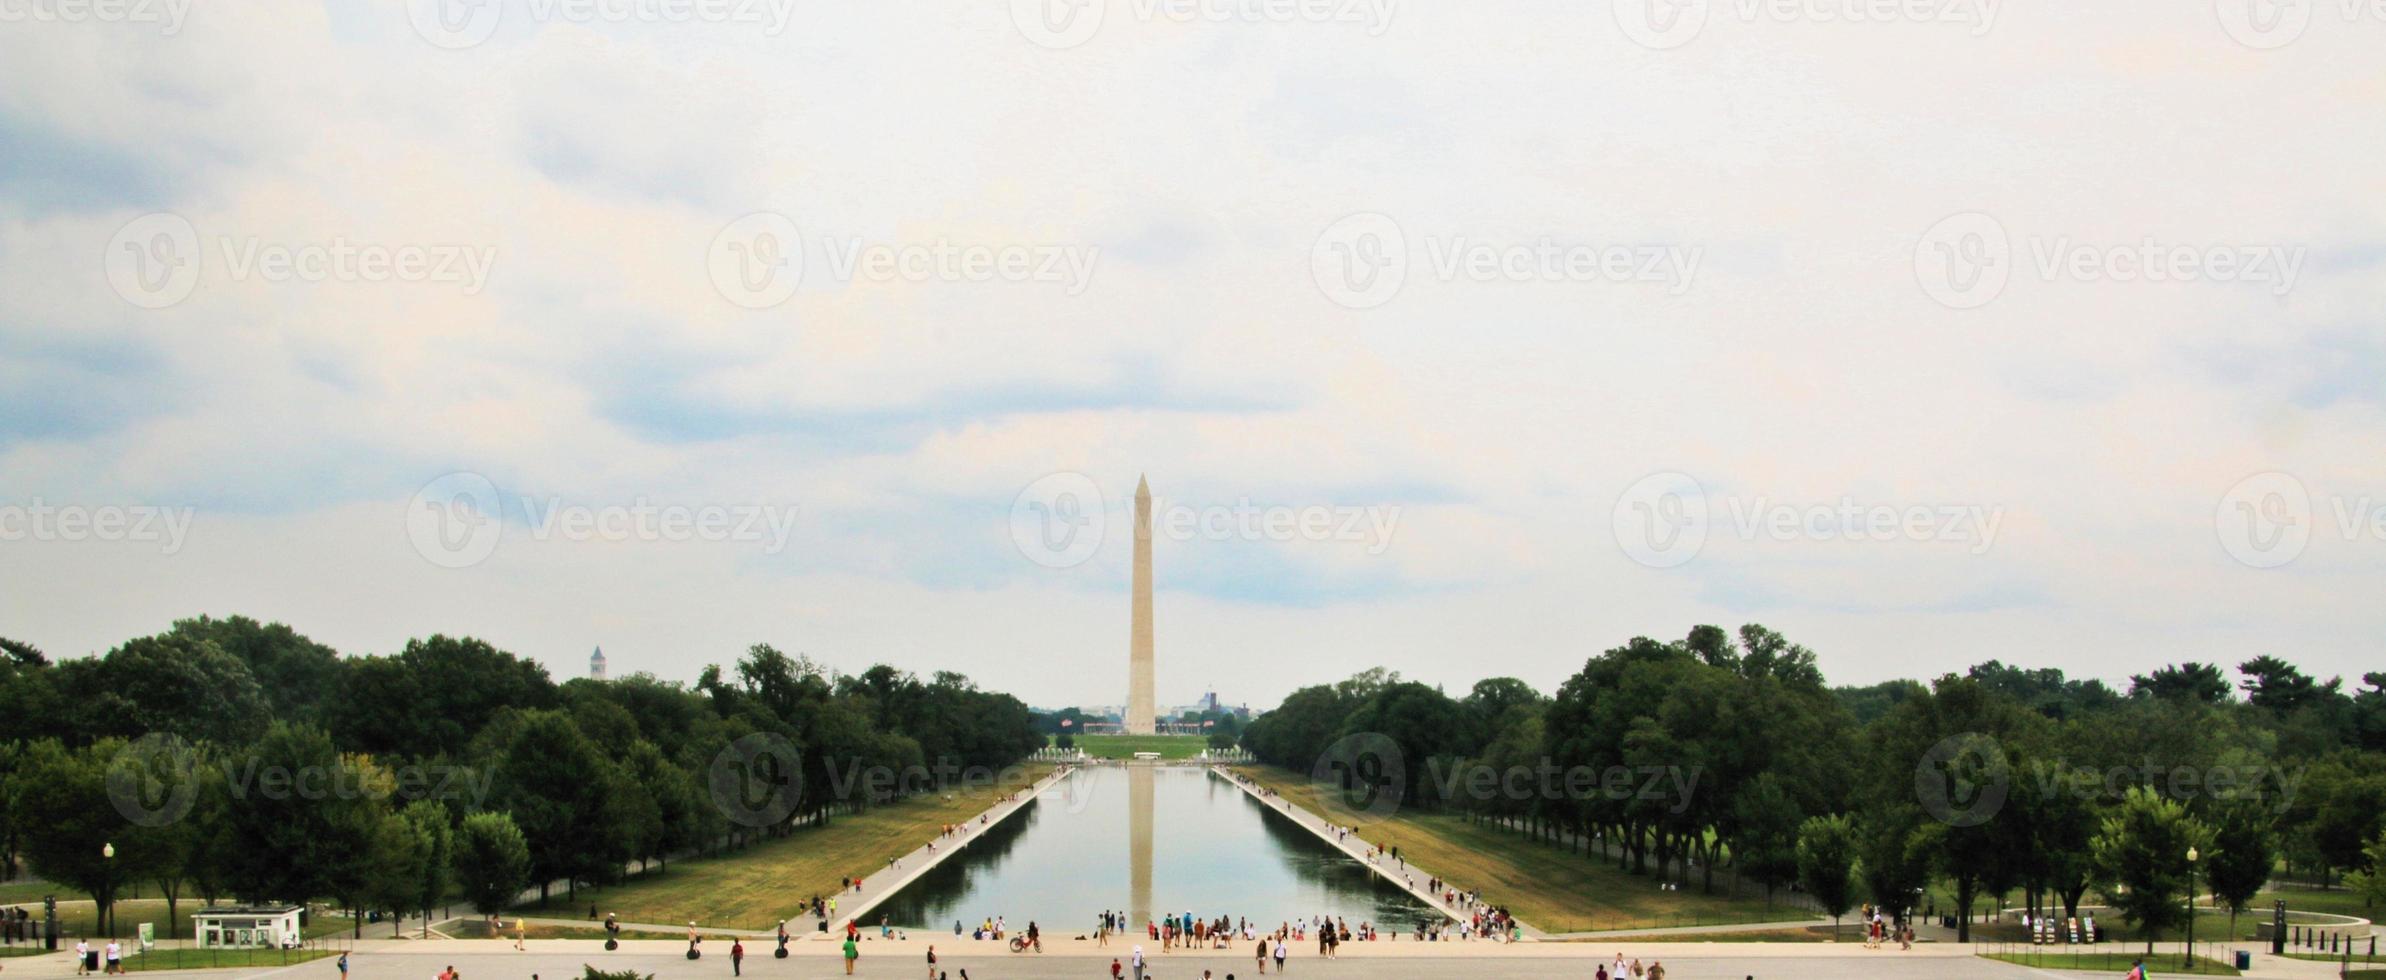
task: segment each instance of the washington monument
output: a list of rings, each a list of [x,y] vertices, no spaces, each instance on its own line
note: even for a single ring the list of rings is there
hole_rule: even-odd
[[[1152,557],[1151,498],[1147,480],[1140,477],[1135,496],[1129,691],[1123,729],[1130,734],[1152,734],[1156,732],[1155,719],[1154,668],[1152,610]]]

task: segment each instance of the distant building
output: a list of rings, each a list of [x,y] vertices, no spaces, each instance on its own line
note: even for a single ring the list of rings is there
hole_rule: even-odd
[[[589,662],[589,678],[596,681],[607,681],[607,661],[600,647],[596,648]]]

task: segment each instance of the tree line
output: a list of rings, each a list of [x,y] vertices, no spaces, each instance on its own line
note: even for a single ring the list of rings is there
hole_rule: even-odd
[[[1035,716],[1013,696],[980,690],[964,676],[940,671],[926,680],[881,664],[852,675],[757,644],[731,667],[708,666],[691,686],[639,674],[610,681],[554,681],[542,666],[473,638],[431,635],[390,654],[346,656],[285,626],[236,617],[188,619],[94,657],[54,660],[28,644],[0,638],[0,874],[19,867],[94,898],[104,930],[116,896],[132,882],[153,882],[172,912],[184,897],[334,906],[362,910],[429,910],[459,897],[486,915],[505,909],[527,888],[616,882],[634,864],[666,871],[671,856],[733,848],[1014,763],[1044,744]],[[916,774],[912,780],[856,780],[855,773],[875,769]],[[747,806],[758,784],[771,806]],[[770,753],[745,752],[760,735]]]
[[[1799,887],[1835,916],[1863,897],[1891,909],[1911,908],[1926,885],[1944,885],[1967,913],[1981,900],[2018,894],[2031,906],[2074,914],[2093,891],[2152,936],[2182,923],[2189,877],[2237,912],[2282,868],[2325,884],[2349,873],[2360,888],[2377,889],[2386,827],[2386,673],[2367,673],[2357,693],[2268,655],[2242,662],[2234,681],[2216,665],[2184,662],[2132,678],[2127,688],[1992,661],[1933,680],[1831,688],[1812,651],[1753,623],[1736,632],[1702,625],[1675,642],[1638,638],[1592,657],[1551,695],[1509,676],[1480,681],[1462,697],[1379,670],[1297,691],[1246,728],[1243,745],[1261,761],[1315,774],[1353,809],[1392,802],[1499,822],[1621,869],[1712,891],[1719,870],[1766,888]]]

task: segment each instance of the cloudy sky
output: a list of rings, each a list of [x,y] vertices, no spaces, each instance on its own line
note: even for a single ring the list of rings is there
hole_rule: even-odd
[[[0,634],[81,656],[200,612],[280,619],[349,653],[386,652],[429,632],[475,634],[572,676],[600,643],[616,669],[684,679],[761,641],[840,665],[959,670],[1042,706],[1123,700],[1132,487],[1146,473],[1155,491],[1160,700],[1254,703],[1379,664],[1457,689],[1492,673],[1553,685],[1598,649],[1703,623],[1761,622],[1815,648],[1836,682],[1931,675],[1992,657],[2117,679],[2168,661],[2280,654],[2325,674],[2376,669],[2386,555],[2386,126],[2386,18],[2330,0],[2167,3],[1518,2],[563,0],[85,5],[0,0]]]

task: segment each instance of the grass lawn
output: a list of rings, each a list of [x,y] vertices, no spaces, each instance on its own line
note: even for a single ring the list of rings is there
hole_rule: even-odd
[[[155,897],[115,902],[116,936],[128,939],[137,936],[140,923],[152,923],[155,937],[160,940],[188,940],[195,935],[191,915],[206,906],[203,899],[186,894],[176,905],[174,918],[168,923],[166,901]],[[75,937],[97,936],[95,906],[88,898],[62,899],[58,906],[59,926],[62,945],[70,945]],[[318,913],[310,918],[304,930],[308,938],[351,934],[353,919]],[[369,939],[376,925],[386,933],[385,924],[367,924],[366,933]],[[37,906],[33,911],[37,922],[41,913]]]
[[[2319,962],[2337,963],[2346,961],[2345,953],[2308,952],[2291,949],[2277,956],[2292,959]],[[2366,955],[2367,945],[2365,941],[2356,944],[2356,949],[2349,961],[2358,967],[2378,967],[2380,962],[2386,961],[2386,956],[2375,958]],[[2256,955],[2271,955],[2265,949]]]
[[[37,941],[4,945],[0,945],[0,958],[40,955],[50,952]]]
[[[2256,895],[2244,918],[2259,918],[2267,921],[2273,901],[2284,899],[2290,912],[2300,911],[2352,916],[2377,920],[2386,909],[2364,907],[2359,897],[2347,889],[2321,889],[2291,887],[2260,892]]]
[[[45,895],[57,895],[63,898],[74,893],[50,882],[29,878],[19,878],[5,882],[0,882],[0,904],[38,903]]]
[[[1075,746],[1089,756],[1107,759],[1130,759],[1138,752],[1156,752],[1164,759],[1187,759],[1195,757],[1207,748],[1207,737],[1194,735],[1079,735],[1074,738]]]
[[[532,940],[549,939],[600,940],[610,937],[600,924],[563,926],[533,922],[527,926],[525,938]],[[514,922],[509,919],[501,932],[493,935],[486,921],[477,917],[451,921],[438,927],[438,931],[456,939],[496,939],[510,941],[515,937]],[[625,929],[619,935],[624,940],[686,939],[685,931],[667,932]],[[706,937],[727,942],[732,936],[724,935]]]
[[[1621,934],[1577,941],[1597,944],[1610,942],[1715,943],[1833,942],[1832,928],[1824,926],[1813,928],[1791,928],[1692,933]],[[1841,938],[1849,942],[1861,942],[1861,933],[1853,927],[1844,929]]]
[[[1404,811],[1382,821],[1359,820],[1360,835],[1370,843],[1399,847],[1403,857],[1451,878],[1460,887],[1480,888],[1489,902],[1505,905],[1528,925],[1551,933],[1739,924],[1804,918],[1804,912],[1783,904],[1768,912],[1763,898],[1732,898],[1704,895],[1695,890],[1660,891],[1652,877],[1632,875],[1593,855],[1571,854],[1491,825],[1471,823],[1459,816]],[[1237,769],[1303,808],[1341,820],[1325,809],[1307,777],[1272,767],[1253,765]]]
[[[2234,967],[2206,957],[2198,957],[2191,969],[2182,969],[2178,953],[2159,954],[2144,958],[2138,954],[2115,952],[2017,952],[1982,954],[1984,958],[2041,969],[2080,970],[2120,975],[2142,958],[2148,962],[2150,972],[2159,975],[2179,975],[2240,976]]]
[[[533,903],[517,909],[549,917],[580,918],[592,902],[626,923],[671,924],[693,920],[718,928],[767,929],[793,914],[810,896],[835,894],[840,878],[857,875],[866,878],[885,873],[888,859],[907,853],[934,838],[945,824],[964,822],[982,812],[1000,797],[1050,773],[1050,766],[1026,766],[1013,770],[1020,778],[994,790],[955,791],[950,798],[929,793],[857,815],[838,816],[825,828],[807,828],[718,857],[674,861],[667,872],[638,875],[623,884],[582,890],[569,901],[559,889],[545,909]]]
[[[290,950],[266,949],[201,949],[176,948],[153,950],[146,954],[126,957],[124,964],[127,972],[198,969],[224,967],[262,967],[294,964],[336,955],[336,950],[324,948],[306,948]]]

